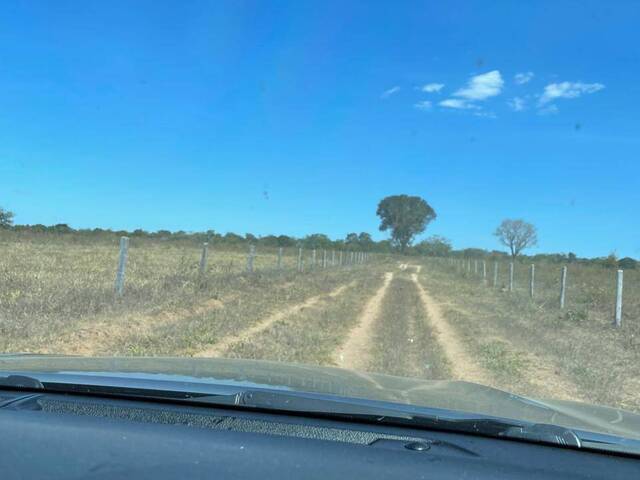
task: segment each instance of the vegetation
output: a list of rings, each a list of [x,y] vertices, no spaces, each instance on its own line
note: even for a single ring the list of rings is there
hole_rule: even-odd
[[[506,290],[509,259],[498,260],[498,284],[495,289],[492,284],[493,262],[488,262],[489,280],[484,284],[479,274],[456,269],[444,260],[427,260],[424,269],[430,273],[421,277],[421,281],[443,306],[446,318],[466,340],[467,347],[492,374],[496,387],[522,394],[552,398],[578,399],[593,403],[617,406],[640,411],[640,335],[640,272],[633,270],[625,272],[622,328],[612,327],[615,292],[615,268],[604,268],[596,263],[575,263],[568,266],[566,305],[564,310],[559,309],[560,264],[544,261],[536,262],[535,297],[531,298],[529,292],[529,267],[523,262],[516,262],[513,293]]]
[[[304,249],[305,273],[296,272],[297,244],[284,248],[283,270],[276,269],[277,247],[258,247],[254,274],[246,274],[246,250],[212,243],[206,275],[198,275],[200,246],[192,241],[132,236],[123,298],[114,295],[114,280],[118,254],[117,240],[112,234],[109,241],[89,241],[81,234],[67,232],[32,234],[13,229],[0,231],[0,351],[59,353],[91,355],[202,355],[231,338],[240,339],[216,351],[216,355],[336,365],[335,356],[357,325],[365,306],[379,289],[386,271],[395,274],[372,318],[370,337],[365,346],[371,357],[366,370],[430,378],[451,379],[452,363],[441,336],[432,330],[432,323],[412,280],[415,270],[404,265],[424,262],[419,278],[438,303],[473,360],[490,374],[484,383],[530,396],[570,397],[639,410],[640,386],[633,381],[640,377],[640,272],[630,269],[625,275],[623,322],[619,330],[611,326],[612,301],[615,292],[614,271],[603,264],[576,259],[569,266],[566,310],[557,308],[560,261],[569,260],[569,255],[537,260],[535,298],[529,299],[527,266],[516,260],[515,291],[510,294],[504,290],[508,259],[485,251],[487,261],[500,260],[498,288],[490,288],[472,274],[451,271],[447,258],[437,256],[449,249],[446,239],[432,237],[414,247],[423,257],[372,255],[367,265],[310,269],[310,249]],[[367,241],[367,236],[353,235],[348,243]],[[313,236],[313,241],[327,241],[322,236]]]
[[[436,218],[436,213],[430,205],[423,199],[417,196],[399,195],[395,195],[386,197],[380,201],[376,214],[381,218],[380,231],[384,231],[391,230],[392,242],[399,247],[400,252],[404,253],[415,237],[424,231],[429,223]]]
[[[14,213],[10,211],[4,209],[0,207],[0,228],[8,228],[12,226],[13,224]]]
[[[514,259],[525,249],[537,245],[537,234],[535,226],[520,219],[513,220],[511,219],[505,219],[496,230],[494,234],[502,244],[509,248],[511,255]]]

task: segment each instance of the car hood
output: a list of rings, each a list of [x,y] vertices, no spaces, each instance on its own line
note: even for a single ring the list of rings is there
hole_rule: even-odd
[[[438,381],[359,372],[336,368],[251,360],[194,358],[142,357],[113,358],[42,355],[0,355],[0,371],[53,374],[57,373],[117,379],[121,383],[125,381],[135,385],[140,381],[170,382],[174,385],[185,384],[211,384],[308,392],[453,410],[538,423],[561,425],[568,428],[584,430],[640,440],[640,415],[613,408],[569,401],[532,399],[478,384],[462,381]]]

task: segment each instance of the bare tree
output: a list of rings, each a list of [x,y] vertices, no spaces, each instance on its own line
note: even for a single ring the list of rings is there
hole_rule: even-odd
[[[521,253],[523,249],[537,245],[537,232],[535,226],[520,219],[504,219],[494,233],[501,243],[509,248],[511,255],[514,259]]]

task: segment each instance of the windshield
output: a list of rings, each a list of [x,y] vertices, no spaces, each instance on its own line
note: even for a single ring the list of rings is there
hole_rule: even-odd
[[[590,425],[596,430],[640,439],[640,330],[639,210],[640,204],[640,39],[638,2],[358,2],[330,1],[94,2],[33,2],[4,3],[0,28],[0,352],[79,355],[58,369],[101,373],[111,368],[88,357],[182,357],[118,368],[121,373],[192,375],[185,358],[226,359],[224,363],[199,363],[204,383],[223,379],[256,384],[526,419],[532,405],[561,414],[545,416],[547,423]],[[241,363],[244,377],[227,373],[234,360],[270,361]]]

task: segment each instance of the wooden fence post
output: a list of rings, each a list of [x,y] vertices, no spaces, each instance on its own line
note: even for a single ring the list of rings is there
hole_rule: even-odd
[[[496,288],[498,284],[498,270],[499,268],[498,261],[494,261],[493,283],[493,287]]]
[[[513,285],[514,273],[514,263],[512,262],[510,262],[509,267],[509,292],[511,292],[513,291],[514,283]]]
[[[482,280],[483,284],[486,284],[487,282],[486,262],[485,260],[484,260],[482,260]]]
[[[620,327],[622,322],[622,299],[623,291],[623,270],[617,270],[616,285],[616,295],[615,312],[614,323],[616,327]]]
[[[534,296],[535,275],[535,264],[531,264],[530,269],[530,297],[533,298]]]
[[[335,267],[335,261],[336,259],[335,250],[332,250],[331,253],[331,267]]]
[[[302,272],[303,270],[302,262],[303,256],[302,248],[300,247],[299,246],[298,253],[297,268],[298,272]]]
[[[116,294],[119,296],[123,296],[125,276],[126,266],[128,256],[129,238],[124,236],[120,238],[120,247],[119,258],[116,276],[115,285]]]
[[[326,249],[323,249],[322,266],[323,269],[326,269],[327,267],[327,253]]]
[[[250,244],[249,251],[247,258],[247,270],[250,274],[254,272],[254,264],[255,250],[255,246]]]
[[[199,274],[201,277],[205,275],[207,269],[208,249],[208,244],[206,241],[202,246],[201,256],[199,266]]]
[[[316,264],[316,249],[313,249],[312,252],[311,267],[312,269],[315,268]]]
[[[341,251],[343,250],[339,251],[339,266],[343,266],[343,251]]]
[[[474,274],[477,275],[478,273],[478,261],[476,258],[474,261]]]
[[[561,271],[560,292],[560,309],[564,309],[565,305],[566,286],[567,272],[567,267],[563,266]]]

